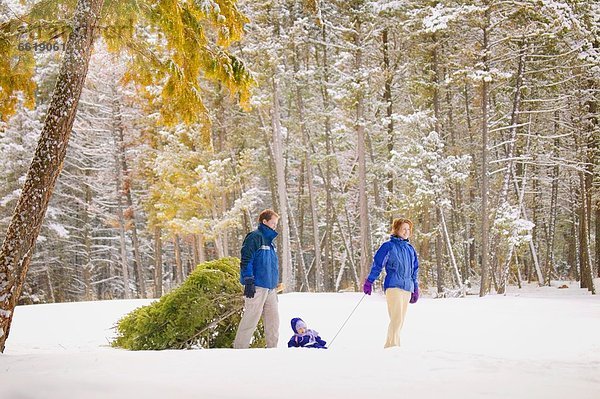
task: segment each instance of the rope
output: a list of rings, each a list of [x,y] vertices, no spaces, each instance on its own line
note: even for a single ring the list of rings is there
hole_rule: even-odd
[[[331,348],[332,345],[338,335],[344,327],[348,321],[354,313],[360,304],[366,296],[364,293],[360,300],[354,308],[350,314],[344,322],[329,344],[328,348]]]

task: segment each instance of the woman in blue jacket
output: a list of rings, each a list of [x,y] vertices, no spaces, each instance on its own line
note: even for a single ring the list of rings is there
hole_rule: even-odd
[[[418,283],[418,259],[416,251],[408,241],[414,224],[408,219],[398,218],[393,221],[390,239],[381,245],[375,255],[370,273],[365,281],[363,289],[365,294],[371,295],[373,283],[378,277],[385,266],[386,274],[383,287],[385,292],[390,320],[387,338],[384,348],[400,346],[400,333],[405,317],[408,304],[417,302],[419,296]]]

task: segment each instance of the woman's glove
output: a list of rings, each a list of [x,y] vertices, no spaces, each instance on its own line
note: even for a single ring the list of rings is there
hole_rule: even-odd
[[[412,294],[411,292],[411,297],[409,302],[411,303],[415,303],[418,301],[419,295],[419,289],[417,284],[415,284],[414,292]]]
[[[364,283],[363,290],[364,294],[371,295],[372,291],[372,282],[370,282],[367,278]]]

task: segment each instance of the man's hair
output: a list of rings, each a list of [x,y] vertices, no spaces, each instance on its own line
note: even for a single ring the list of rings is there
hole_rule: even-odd
[[[274,217],[279,218],[279,215],[274,211],[270,209],[266,209],[262,211],[259,216],[258,219],[259,224],[260,224],[264,221],[262,220],[268,221],[272,219]]]
[[[405,223],[409,225],[411,233],[412,233],[413,229],[414,226],[412,221],[408,219],[404,218],[397,218],[393,220],[391,230],[391,234],[397,234],[401,226],[401,225]]]

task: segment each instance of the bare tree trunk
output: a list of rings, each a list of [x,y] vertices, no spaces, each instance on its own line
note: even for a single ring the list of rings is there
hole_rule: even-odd
[[[198,241],[198,259],[199,263],[204,263],[207,259],[205,247],[205,240],[204,235],[205,234],[201,233],[197,235]]]
[[[154,298],[160,298],[163,293],[163,275],[162,252],[162,246],[161,231],[160,227],[154,227],[154,252],[155,264],[154,287]]]
[[[324,289],[324,280],[321,256],[321,246],[319,229],[318,225],[319,219],[317,209],[318,205],[315,192],[313,180],[313,173],[310,159],[308,157],[308,149],[306,155],[307,176],[311,211],[313,232],[314,250],[315,278],[315,284],[316,292],[322,292]]]
[[[279,92],[277,79],[277,75],[275,72],[272,82],[273,90],[272,123],[273,149],[277,181],[277,190],[279,202],[280,228],[282,232],[281,237],[282,257],[281,255],[282,275],[282,281],[285,286],[285,292],[295,289],[295,277],[291,262],[290,230],[289,225],[288,209],[287,192],[284,167],[283,150],[281,141],[282,137],[280,119],[279,100]]]
[[[540,181],[541,177],[540,168],[534,164],[532,166],[532,183],[533,199],[531,207],[531,211],[532,221],[536,227],[532,231],[532,243],[536,249],[540,247],[542,224],[540,217],[544,210],[539,210],[543,200],[542,194],[540,191]],[[542,280],[537,281],[539,285],[543,286],[545,282],[542,270]]]
[[[89,209],[92,203],[92,191],[89,185],[90,172],[88,168],[85,171],[86,180],[85,185],[85,206],[83,210],[82,220],[83,224],[83,231],[85,251],[85,263],[83,268],[84,300],[89,301],[94,300],[94,296],[91,281],[91,275],[93,267],[92,260],[92,243],[90,227]]]
[[[173,240],[174,244],[175,262],[175,275],[176,282],[179,286],[183,282],[184,278],[183,273],[183,265],[181,257],[181,252],[179,235],[177,233]]]
[[[523,76],[525,67],[525,61],[526,45],[523,38],[520,43],[520,48],[513,99],[508,139],[505,145],[505,154],[507,161],[507,166],[504,173],[503,180],[503,184],[498,198],[496,214],[504,204],[509,204],[509,193],[511,178],[516,175],[514,172],[514,158],[517,135],[517,127],[519,121],[522,99]],[[491,247],[493,263],[493,277],[496,278],[496,270],[499,274],[498,281],[496,288],[499,293],[504,293],[508,269],[503,267],[498,268],[499,259],[499,255],[496,249],[501,241],[501,239],[497,234],[493,234],[491,241]],[[509,247],[505,262],[506,268],[508,268],[514,248],[509,243]]]
[[[339,234],[342,239],[342,242],[348,255],[352,274],[356,289],[360,285],[358,272],[357,269],[355,261],[354,263],[355,254],[351,238],[346,238],[346,233],[350,231],[350,221],[347,208],[344,208],[344,212],[346,227],[342,228],[340,217],[335,207],[332,206],[332,214],[333,224],[337,224],[339,230]],[[321,165],[317,165],[320,174],[324,175]],[[344,185],[341,190],[344,194],[347,192],[346,185]],[[341,181],[341,177],[339,172],[339,168],[336,168],[337,176]],[[333,154],[333,144],[330,143],[331,152],[329,153]]]
[[[304,146],[304,165],[306,169],[306,177],[309,194],[309,206],[311,213],[313,234],[314,252],[315,276],[315,292],[322,292],[324,288],[323,279],[323,271],[321,259],[321,252],[320,237],[318,223],[319,221],[317,209],[318,205],[313,180],[313,168],[311,160],[310,147],[310,138],[307,131],[304,104],[300,86],[296,84],[295,90],[298,114],[302,138]],[[294,55],[294,68],[296,73],[300,72],[297,58],[297,54]]]
[[[389,32],[387,27],[385,27],[382,32],[382,48],[384,69],[385,77],[383,98],[386,106],[386,116],[388,119],[386,128],[387,130],[387,139],[388,161],[390,161],[392,156],[392,152],[394,149],[394,134],[393,107],[392,86],[394,74],[397,72],[391,69],[389,51]],[[387,185],[388,195],[386,201],[386,211],[390,224],[393,220],[393,215],[390,214],[394,190],[394,179],[393,174],[390,170],[387,175]]]
[[[441,79],[440,76],[438,56],[439,46],[435,32],[432,36],[432,64],[431,66],[434,72],[433,79],[434,77],[433,103],[435,122],[435,132],[442,138],[441,126],[440,101],[439,88]],[[441,209],[436,203],[436,211],[438,224],[435,247],[436,253],[437,288],[438,293],[442,293],[444,285],[443,250],[442,236],[443,232],[441,231],[442,223],[442,216]],[[452,251],[450,245],[447,250]],[[432,179],[430,175],[428,179]]]
[[[217,258],[221,258],[225,256],[223,240],[223,237],[220,231],[215,231],[214,234],[215,251],[216,249]],[[218,220],[220,218],[220,214],[218,208],[216,195],[212,195],[212,205],[211,210],[212,216],[214,220]]]
[[[193,258],[194,268],[200,263],[199,258],[199,247],[198,240],[199,242],[198,235],[194,233],[193,237],[192,252]]]
[[[442,230],[446,243],[448,253],[453,269],[458,286],[462,292],[463,296],[465,296],[464,287],[458,266],[455,258],[451,240],[448,231],[443,211],[439,206],[438,208],[438,213],[440,218]]]
[[[383,208],[382,200],[380,195],[379,180],[374,178],[373,183],[373,196],[375,208],[371,212],[371,217],[378,220],[380,212]],[[368,132],[365,132],[365,140],[366,148],[368,152],[370,162],[374,165],[377,161],[376,156],[375,156],[372,143],[371,136]]]
[[[515,259],[516,275],[517,279],[518,287],[520,290],[522,287],[522,279],[519,261],[518,260],[518,255],[519,254],[515,253]]]
[[[589,220],[587,226],[590,233],[592,228],[591,216],[593,212],[592,207],[592,192],[596,192],[595,217],[595,264],[597,276],[600,278],[600,196],[597,194],[600,189],[600,173],[598,173],[598,164],[600,161],[600,136],[599,103],[597,94],[600,86],[597,76],[592,74],[590,69],[588,69],[589,76],[587,80],[589,93],[588,99],[586,102],[586,107],[588,112],[586,120],[588,130],[590,135],[588,141],[588,162],[586,167],[588,174],[587,179]],[[592,42],[593,49],[597,51],[600,47],[600,39],[597,34]],[[587,18],[584,22],[588,27],[593,29],[592,24],[593,18]],[[592,262],[590,258],[590,268],[592,268]],[[596,92],[596,96],[591,94]]]
[[[113,81],[112,89],[113,99],[112,107],[113,117],[113,125],[118,143],[117,147],[118,151],[118,161],[121,165],[122,183],[119,195],[125,194],[127,207],[124,213],[125,225],[131,228],[135,267],[134,268],[139,297],[143,298],[147,298],[145,279],[145,271],[142,264],[135,213],[131,191],[131,182],[125,151],[124,129],[121,112],[121,108],[116,86]]]
[[[294,215],[290,208],[288,213],[289,215],[289,219],[292,230],[296,238],[298,247],[297,256],[298,261],[300,266],[299,268],[302,274],[302,283],[299,288],[301,292],[303,287],[306,287],[306,291],[310,291],[308,277],[309,271],[306,267],[302,245],[298,228]]]
[[[116,176],[116,187],[117,209],[116,208],[119,231],[120,258],[123,283],[123,297],[128,300],[131,296],[130,291],[130,282],[128,261],[127,252],[126,236],[125,231],[126,231],[124,213],[122,199],[122,173],[121,164],[119,161],[118,154],[115,154]],[[115,139],[115,145],[117,145],[116,137]]]
[[[586,187],[584,172],[580,171],[579,173],[580,181],[580,193],[581,191],[580,200],[581,198],[579,213],[579,229],[580,227],[579,236],[580,241],[579,248],[579,256],[581,276],[581,280],[580,284],[581,288],[586,288],[594,294],[595,292],[591,267],[591,261],[589,255],[589,243],[588,239],[589,235],[588,228],[588,211],[585,191]]]
[[[498,205],[497,209],[500,209],[501,205],[508,202],[508,197],[511,178],[516,178],[516,174],[514,164],[514,158],[517,134],[517,127],[519,120],[522,98],[521,90],[523,85],[523,77],[525,66],[525,60],[526,46],[523,38],[520,44],[520,49],[513,100],[513,105],[511,115],[508,142],[506,145],[506,156],[508,165],[504,174],[503,185],[498,200]],[[499,294],[504,294],[507,288],[510,266],[514,250],[514,245],[508,242],[508,252],[503,266],[499,271],[500,275],[497,290]],[[523,202],[524,197],[525,171],[519,199],[519,210],[524,207]],[[494,241],[499,241],[500,237],[496,236]]]
[[[596,202],[595,223],[595,256],[596,270],[597,274],[596,277],[600,278],[600,196]]]
[[[261,135],[263,137],[266,148],[268,148],[269,156],[269,171],[268,175],[269,185],[271,197],[271,201],[274,209],[279,209],[279,202],[276,187],[276,171],[274,150],[272,144],[270,137],[272,137],[272,126],[270,129],[266,124],[264,116],[263,118],[263,113],[259,111],[257,113],[261,127],[265,133]],[[278,247],[278,253],[280,253],[280,247]]]
[[[470,279],[472,270],[474,270],[476,262],[475,259],[475,249],[474,236],[475,224],[469,220],[465,215],[463,218],[463,223],[465,227],[465,233],[464,237],[465,243],[465,268],[466,270],[463,276],[468,282],[469,288],[471,283]],[[470,108],[469,106],[470,100],[468,86],[465,82],[464,91],[465,110],[467,127],[469,135],[469,142],[473,143],[474,142]],[[469,191],[468,195],[469,201],[469,205],[475,201],[475,191],[473,183],[469,183],[468,187]],[[475,164],[473,161],[471,168],[471,172],[474,177],[476,175]],[[472,150],[472,159],[475,160],[474,150]]]
[[[552,168],[551,200],[549,214],[549,220],[547,230],[546,250],[545,267],[547,284],[550,284],[551,276],[552,272],[555,270],[554,263],[554,250],[556,230],[556,225],[558,202],[558,185],[559,181],[558,177],[560,172],[558,163]],[[554,132],[555,136],[558,136],[559,130],[559,112],[555,111]],[[559,154],[560,139],[557,137],[554,141],[554,155],[558,160]]]
[[[505,294],[508,282],[509,273],[510,267],[510,263],[515,249],[513,244],[509,242],[509,250],[505,262],[504,266],[501,271],[501,273],[498,291],[499,294]],[[519,203],[518,205],[520,210],[524,210],[524,199],[526,180],[527,173],[526,172],[526,166],[524,166],[522,182],[520,192],[517,189]],[[516,179],[516,171],[512,170],[515,187],[517,186]],[[534,249],[531,253],[535,253]],[[536,248],[533,245],[532,248]],[[515,258],[516,260],[516,253]],[[520,275],[519,278],[520,281]]]
[[[362,281],[367,277],[372,257],[372,250],[370,244],[369,212],[366,185],[366,158],[365,139],[364,116],[364,94],[359,92],[356,104],[356,119],[355,126],[357,134],[358,177],[359,191],[360,238],[361,245],[360,258],[360,280]],[[355,18],[354,23],[355,65],[355,70],[360,71],[363,63],[362,57],[361,23],[359,18]]]
[[[325,115],[324,127],[325,131],[326,156],[325,165],[325,173],[321,170],[321,175],[324,176],[326,199],[326,229],[327,239],[326,237],[327,249],[326,262],[324,267],[326,276],[325,282],[327,290],[336,289],[339,285],[338,281],[341,277],[333,281],[333,277],[335,269],[335,265],[333,249],[333,236],[334,218],[332,193],[333,189],[332,180],[332,172],[331,157],[332,153],[331,130],[330,101],[327,86],[329,82],[328,57],[327,47],[325,44],[327,39],[326,34],[326,25],[323,23],[321,33],[322,38],[323,66],[323,79],[320,85]],[[314,53],[318,56],[318,51]]]
[[[71,25],[73,29],[66,44],[65,52],[55,87],[35,153],[24,185],[0,251],[0,352],[4,351],[6,340],[9,335],[14,309],[20,296],[38,235],[57,179],[62,167],[80,96],[87,72],[94,36],[94,32],[104,0],[79,0],[77,4]]]
[[[56,302],[55,298],[54,289],[52,283],[50,274],[48,268],[46,268],[44,272],[45,277],[46,277],[48,292],[49,297],[51,301],[51,303],[55,303]]]
[[[575,269],[577,274],[577,278],[580,282],[580,287],[585,288],[582,286],[584,278],[584,271],[581,270],[581,265],[582,263],[580,257],[581,253],[580,248],[581,243],[580,234],[580,205],[578,202],[578,198],[573,198],[572,205],[573,203],[573,209],[572,216],[573,220],[572,224],[573,242],[573,258],[575,262]],[[572,192],[574,197],[579,197],[578,189],[574,188]]]
[[[359,269],[354,261],[355,257],[355,253],[352,244],[352,237],[346,237],[347,229],[343,228],[336,211],[334,214],[334,219],[338,227],[338,230],[343,242],[345,250],[349,255],[350,257],[349,259],[355,283],[357,288],[360,287],[361,282],[359,274]]]
[[[482,198],[481,215],[482,220],[481,229],[481,275],[480,296],[485,296],[489,291],[488,262],[489,252],[489,227],[488,204],[488,187],[489,183],[488,168],[488,99],[489,85],[487,81],[483,78],[481,91],[482,117],[482,190],[481,194]],[[489,40],[488,35],[488,31],[490,24],[490,7],[488,6],[485,11],[485,26],[483,30],[483,64],[485,71],[489,70],[488,63]]]
[[[305,214],[305,206],[304,202],[305,194],[305,173],[306,169],[305,164],[305,160],[302,158],[300,162],[299,178],[297,202],[297,226],[298,230],[294,232],[296,233],[299,245],[304,242],[304,238],[305,236],[304,232]],[[305,262],[304,255],[304,251],[300,250],[302,253],[302,262]]]
[[[229,254],[229,232],[227,229],[223,229],[220,233],[221,238],[223,254],[222,256],[225,257],[231,256]],[[228,207],[227,202],[227,193],[221,193],[221,215],[224,215],[226,212]]]
[[[537,252],[534,241],[533,239],[529,241],[529,246],[532,258],[534,264],[534,268],[538,280],[538,284],[543,281],[543,276],[538,258]],[[516,182],[516,174],[513,178],[513,183],[518,196],[520,197],[522,195],[521,192],[524,191],[524,184],[520,189]],[[527,212],[523,202],[521,203],[520,208],[521,213],[525,219],[529,219],[528,218]]]
[[[572,276],[576,281],[580,281],[580,273],[578,272],[577,245],[578,241],[577,236],[577,218],[576,213],[577,213],[574,201],[570,201],[571,221],[570,233],[567,237],[567,264],[573,272]],[[571,198],[575,196],[575,191],[571,188],[570,192],[572,193]]]
[[[437,231],[435,239],[435,250],[437,286],[437,292],[441,294],[443,292],[445,276],[444,277],[443,258],[443,251],[442,249],[443,245],[441,237],[441,232]]]
[[[340,262],[340,267],[338,271],[337,277],[335,281],[334,290],[338,292],[341,283],[344,272],[345,266],[346,264],[347,252],[343,252],[342,255]]]
[[[459,231],[464,231],[466,239],[459,248],[457,256],[464,252],[463,256],[457,263],[456,257],[454,261],[461,277],[459,284],[461,288],[463,297],[466,293],[466,283],[468,279],[468,263],[466,262],[468,247],[468,224],[465,215],[464,207],[465,201],[463,197],[463,191],[464,184],[452,184],[452,199],[453,203],[451,211],[451,228],[450,235],[452,238],[452,242],[460,242],[461,238]],[[453,97],[451,88],[449,86],[446,91],[447,116],[448,122],[447,127],[450,137],[450,146],[453,152],[456,147],[457,139],[461,140],[460,134],[456,131],[454,123],[454,113],[452,99]]]

